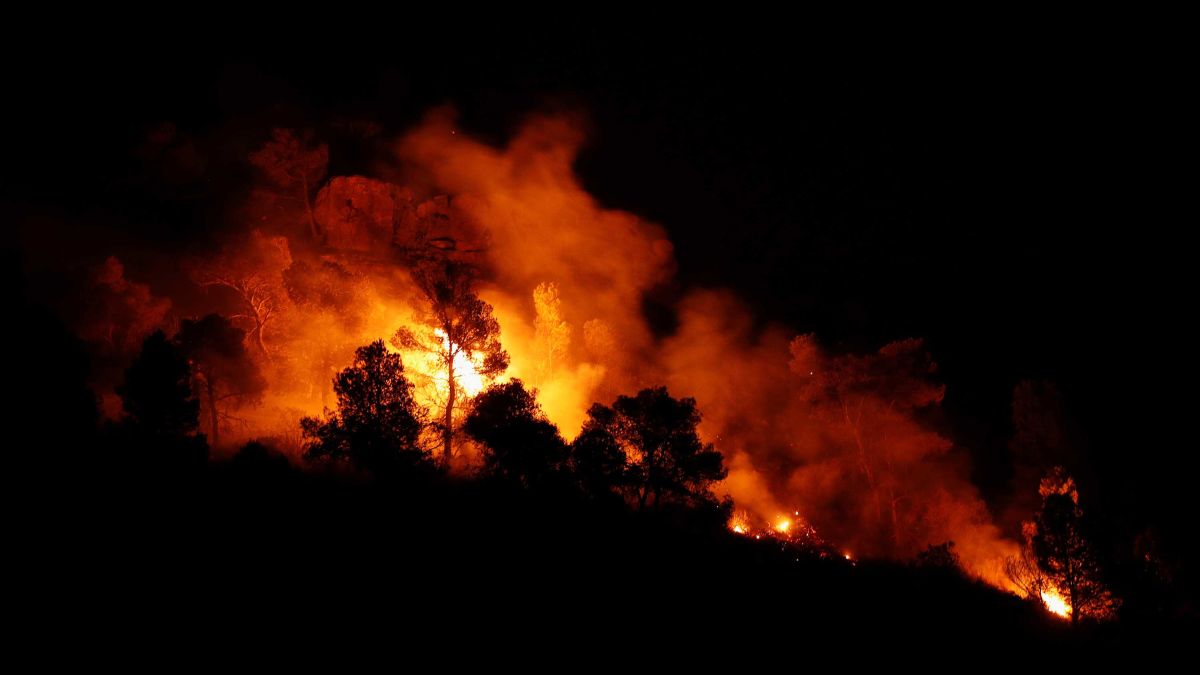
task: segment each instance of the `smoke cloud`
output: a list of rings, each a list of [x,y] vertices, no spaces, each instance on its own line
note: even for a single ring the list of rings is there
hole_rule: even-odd
[[[453,110],[439,109],[391,144],[389,158],[369,176],[331,176],[312,191],[311,204],[280,193],[285,180],[266,181],[247,190],[248,202],[230,210],[242,222],[212,254],[180,262],[176,269],[190,269],[198,292],[173,309],[191,317],[215,310],[238,319],[270,385],[260,407],[239,413],[240,427],[222,435],[232,442],[272,435],[282,447],[298,447],[296,420],[330,405],[332,375],[350,363],[354,347],[390,336],[411,321],[413,303],[418,301],[404,262],[433,249],[479,266],[481,296],[493,306],[512,362],[507,374],[533,385],[546,412],[569,439],[578,432],[590,404],[664,382],[673,395],[695,397],[703,414],[702,434],[724,454],[730,472],[721,489],[763,523],[795,512],[828,539],[861,556],[910,557],[929,545],[952,540],[967,567],[1000,584],[1000,560],[1016,548],[1000,536],[970,479],[965,456],[932,422],[943,395],[934,362],[919,339],[900,340],[867,354],[831,354],[815,336],[801,336],[779,325],[759,326],[740,298],[720,289],[693,290],[677,306],[678,328],[671,336],[654,335],[643,314],[645,293],[672,279],[673,247],[662,228],[631,213],[602,206],[582,186],[572,167],[585,137],[580,119],[567,115],[530,117],[503,148],[473,139],[456,126]],[[172,299],[153,297],[114,260],[89,290],[110,309],[102,320],[90,315],[80,332],[129,356],[129,342],[163,324]],[[305,159],[311,175],[323,175],[322,145],[311,151],[293,138],[288,152]],[[266,298],[271,310],[265,320],[256,299]]]

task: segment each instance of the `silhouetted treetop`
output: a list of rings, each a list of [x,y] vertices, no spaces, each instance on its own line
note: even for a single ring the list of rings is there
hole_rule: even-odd
[[[592,405],[581,435],[587,435],[592,451],[613,444],[622,449],[627,459],[628,483],[639,508],[668,501],[697,505],[715,503],[709,489],[711,484],[724,478],[727,473],[720,453],[700,439],[697,430],[701,417],[694,398],[672,398],[665,387],[643,389],[635,396],[619,396],[612,406]]]
[[[1039,491],[1043,500],[1041,509],[1036,515],[1031,541],[1032,549],[1038,565],[1047,578],[1070,605],[1072,622],[1076,623],[1083,617],[1099,619],[1110,618],[1118,604],[1102,580],[1103,575],[1095,549],[1089,537],[1075,484],[1062,467],[1055,467],[1044,477]]]
[[[494,385],[475,398],[464,425],[467,434],[486,448],[484,455],[487,469],[494,475],[529,486],[538,485],[559,472],[566,458],[567,448],[556,427],[546,419],[533,394],[525,389],[521,380],[515,379],[506,383]]]
[[[440,404],[439,423],[443,446],[440,460],[447,467],[453,454],[457,427],[462,418],[458,411],[474,392],[464,392],[461,383],[463,361],[468,361],[482,382],[490,381],[509,367],[509,356],[500,343],[500,325],[493,315],[493,308],[477,296],[473,288],[476,269],[470,265],[452,260],[428,260],[412,269],[412,278],[422,296],[413,316],[418,328],[401,327],[389,341],[397,349],[417,351],[432,356],[438,367],[439,392],[445,399]]]
[[[191,434],[197,430],[199,422],[199,402],[192,391],[192,371],[187,359],[178,347],[168,339],[162,331],[156,331],[145,339],[138,357],[126,371],[124,382],[115,388],[120,397],[125,412],[134,424],[150,434],[168,436]]]
[[[257,363],[250,355],[245,346],[246,332],[233,325],[228,318],[215,314],[209,314],[197,320],[182,320],[175,342],[191,364],[194,386],[204,404],[204,414],[210,430],[210,441],[214,446],[218,445],[221,425],[232,417],[230,412],[244,405],[258,402],[268,385]]]
[[[625,452],[618,441],[604,424],[588,423],[571,444],[569,459],[570,470],[581,491],[590,498],[603,501],[622,494],[631,477]],[[596,403],[589,413],[593,420],[611,418],[611,409]]]
[[[354,363],[334,377],[334,388],[337,400],[337,411],[327,411],[322,419],[306,417],[301,422],[306,458],[345,461],[378,477],[388,476],[429,463],[428,454],[418,446],[424,412],[414,401],[411,384],[404,374],[404,368],[400,355],[388,351],[381,340],[356,349]]]

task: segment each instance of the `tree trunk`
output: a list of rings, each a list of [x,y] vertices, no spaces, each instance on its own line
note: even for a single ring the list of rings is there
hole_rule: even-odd
[[[1079,613],[1079,582],[1073,560],[1068,559],[1067,564],[1067,591],[1070,604],[1070,613],[1071,623],[1073,628],[1078,625]]]
[[[265,344],[263,333],[264,329],[264,322],[256,319],[256,337],[257,345],[267,361],[271,362],[271,357]]]
[[[894,487],[889,487],[889,495],[892,535],[894,546],[898,553],[901,549],[901,539],[898,521],[898,516],[897,505],[898,499],[895,495],[895,491]]]
[[[318,244],[322,243],[319,230],[315,218],[315,214],[310,195],[310,186],[306,175],[302,177],[303,196],[309,221],[310,231],[314,242]]]
[[[848,402],[843,398],[841,402],[844,421],[851,433],[858,453],[858,462],[862,473],[866,479],[873,499],[877,526],[881,529],[886,528],[883,515],[881,487],[877,482],[867,449],[861,433],[861,421],[864,399],[860,399],[855,419],[850,418]]]
[[[448,349],[447,368],[448,378],[447,389],[448,395],[443,424],[443,464],[445,468],[449,469],[452,448],[453,434],[453,414],[456,397],[456,385],[453,366],[454,356],[452,351]]]
[[[210,378],[205,377],[205,388],[209,411],[211,432],[211,441],[210,446],[216,448],[219,443],[219,421],[213,384]]]

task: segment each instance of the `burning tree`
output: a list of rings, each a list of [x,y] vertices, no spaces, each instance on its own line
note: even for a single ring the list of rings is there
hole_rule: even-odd
[[[223,316],[211,314],[197,320],[182,320],[175,342],[191,364],[194,387],[203,402],[204,415],[209,423],[211,445],[218,446],[221,422],[236,421],[231,411],[244,405],[257,402],[266,388],[266,382],[256,362],[249,357],[244,345],[245,333]]]
[[[571,337],[571,326],[561,317],[561,302],[557,284],[551,282],[540,284],[536,287],[533,294],[536,315],[535,322],[535,335],[536,347],[539,358],[537,369],[540,381],[544,382],[552,378],[555,365],[565,360]]]
[[[727,475],[722,456],[712,445],[701,442],[697,429],[701,418],[694,398],[674,399],[664,387],[641,390],[635,397],[619,396],[611,407],[595,403],[589,411],[580,437],[587,437],[589,446],[621,448],[626,458],[627,484],[633,491],[633,499],[641,509],[649,504],[658,507],[667,500],[693,505],[714,505],[715,501],[709,490],[712,483],[723,479]]]
[[[1115,600],[1101,580],[1101,570],[1092,545],[1086,535],[1082,509],[1078,505],[1079,496],[1074,482],[1061,467],[1055,467],[1042,481],[1039,492],[1042,498],[1042,506],[1034,521],[1036,528],[1031,539],[1032,548],[1039,566],[1048,579],[1069,604],[1072,623],[1077,623],[1080,617],[1105,618],[1115,610]]]
[[[377,341],[356,350],[353,364],[334,377],[337,411],[326,411],[323,418],[304,417],[301,421],[301,430],[306,441],[305,456],[309,460],[320,459],[345,461],[378,477],[391,476],[401,471],[419,468],[429,463],[429,456],[418,443],[425,411],[416,404],[412,392],[413,386],[406,376],[400,355],[388,351],[382,341]]]
[[[1023,527],[1024,543],[1018,555],[1006,559],[1004,563],[1004,570],[1006,575],[1016,588],[1027,598],[1033,598],[1041,601],[1049,607],[1047,599],[1054,591],[1048,579],[1042,571],[1033,549],[1032,540],[1037,528],[1033,522],[1026,522]]]
[[[1042,504],[1034,520],[1024,523],[1025,545],[1020,556],[1006,561],[1006,571],[1009,577],[1027,597],[1039,599],[1050,612],[1069,617],[1074,625],[1082,618],[1109,619],[1119,604],[1101,580],[1101,570],[1091,542],[1087,537],[1083,512],[1078,503],[1079,495],[1073,480],[1062,467],[1055,467],[1043,479],[1039,488]]]
[[[291,130],[275,128],[271,139],[249,157],[250,162],[259,169],[278,187],[291,197],[302,201],[306,210],[311,235],[316,243],[322,241],[321,233],[315,217],[312,198],[313,190],[326,174],[329,158],[327,145],[321,144],[311,147]]]
[[[391,344],[398,349],[416,351],[428,355],[433,362],[436,372],[434,379],[445,401],[439,404],[441,409],[439,428],[442,444],[441,463],[448,468],[456,434],[456,412],[468,400],[482,390],[484,383],[502,373],[508,367],[509,357],[499,341],[500,328],[490,305],[479,298],[473,290],[474,269],[466,264],[448,260],[423,262],[414,268],[412,276],[424,300],[415,317],[419,329],[400,328],[391,339]]]

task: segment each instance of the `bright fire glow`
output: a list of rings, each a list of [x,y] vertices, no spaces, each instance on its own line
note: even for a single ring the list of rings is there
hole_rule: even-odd
[[[791,527],[791,521],[785,517],[781,517],[775,522],[774,529],[778,532],[782,534],[786,534]]]
[[[730,529],[735,533],[739,534],[743,534],[747,533],[749,526],[747,513],[739,511],[732,516],[729,525]]]
[[[480,355],[469,352],[465,349],[460,349],[454,356],[453,367],[454,377],[460,390],[465,393],[467,397],[473,397],[479,394],[484,387],[484,381],[478,370],[482,365],[482,359]],[[436,356],[432,356],[431,371],[439,374],[433,378],[437,384],[438,391],[444,394],[448,393],[448,383]],[[451,345],[445,332],[438,328],[435,333],[443,341],[443,348],[449,349]]]
[[[1065,618],[1069,618],[1071,613],[1071,607],[1061,595],[1054,589],[1041,592],[1041,599],[1047,610],[1056,615]]]

